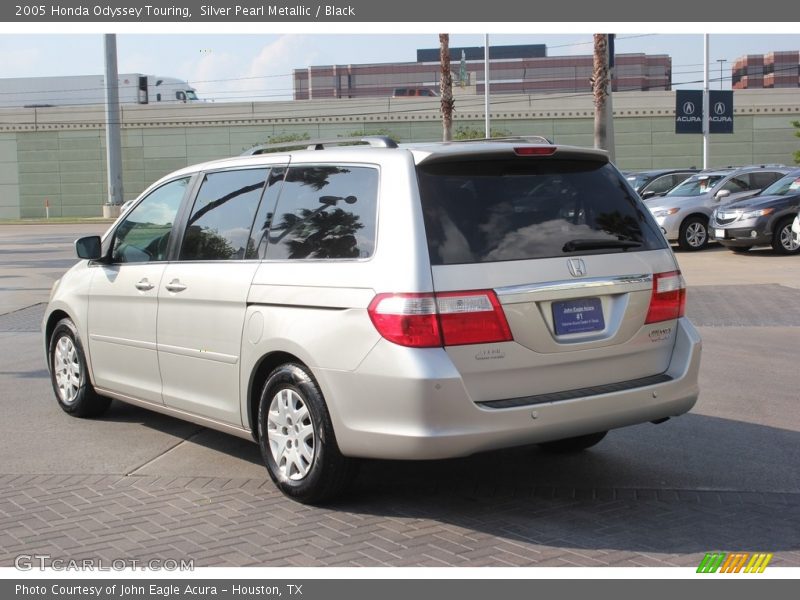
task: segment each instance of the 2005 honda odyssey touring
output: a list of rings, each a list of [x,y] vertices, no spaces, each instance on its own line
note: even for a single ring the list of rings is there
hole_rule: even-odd
[[[365,138],[366,146],[312,145],[309,149],[232,158],[184,168],[151,185],[103,237],[84,237],[75,243],[80,261],[55,284],[43,323],[47,359],[58,404],[68,413],[83,417],[101,414],[114,398],[257,441],[271,478],[285,494],[303,502],[321,502],[344,490],[360,458],[437,459],[538,442],[556,450],[580,450],[598,443],[609,429],[672,417],[690,410],[697,398],[701,339],[684,314],[685,285],[673,255],[648,210],[602,151],[514,141],[419,144],[401,148],[388,138]]]

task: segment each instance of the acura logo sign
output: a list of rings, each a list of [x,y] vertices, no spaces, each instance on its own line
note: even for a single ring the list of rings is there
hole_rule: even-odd
[[[683,104],[683,111],[685,115],[693,115],[695,111],[695,106],[693,102],[688,101]]]
[[[713,109],[716,115],[721,115],[725,114],[726,110],[726,105],[722,102],[716,102]]]
[[[579,258],[572,258],[568,260],[568,267],[569,271],[573,277],[582,277],[586,275],[587,271],[586,266],[583,260]]]

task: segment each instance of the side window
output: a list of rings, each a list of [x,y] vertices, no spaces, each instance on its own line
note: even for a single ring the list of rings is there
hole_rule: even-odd
[[[180,253],[180,260],[230,260],[243,259],[254,255],[254,250],[249,243],[251,230],[267,174],[267,169],[247,169],[245,170],[224,171],[206,174],[196,199],[186,227]]]
[[[173,224],[190,179],[188,177],[169,182],[154,190],[126,215],[124,221],[116,228],[112,245],[112,261],[116,263],[140,263],[166,260],[169,241]]]
[[[273,167],[270,172],[265,191],[255,219],[248,247],[249,254],[245,258],[254,258],[265,259],[266,253],[269,229],[274,215],[278,197],[286,171],[286,167]]]
[[[748,182],[747,182],[746,178],[733,177],[723,185],[720,191],[725,190],[730,191],[732,194],[742,192],[751,189]]]
[[[642,193],[649,191],[656,193],[656,194],[665,193],[674,186],[673,181],[673,175],[665,175],[654,180],[643,189]]]
[[[266,259],[343,259],[366,258],[372,255],[375,246],[377,197],[379,170],[371,167],[316,165],[289,168],[281,190],[270,231]]]
[[[782,174],[773,172],[765,171],[767,172],[756,172],[750,173],[750,189],[757,189],[762,190],[769,186],[782,176]]]

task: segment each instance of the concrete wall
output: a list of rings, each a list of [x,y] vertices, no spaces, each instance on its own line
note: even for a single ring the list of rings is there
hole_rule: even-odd
[[[157,178],[187,165],[237,154],[277,136],[306,134],[313,139],[328,139],[384,130],[403,142],[440,140],[439,100],[387,99],[215,104],[125,107],[122,114],[123,180],[126,200],[134,197]],[[102,107],[0,110],[0,218],[42,217],[49,202],[51,216],[99,216],[106,198],[105,136]],[[616,162],[621,169],[636,169],[702,166],[702,136],[674,134],[674,92],[637,92],[614,94]],[[800,92],[796,90],[736,91],[735,134],[711,136],[710,166],[763,163],[793,164],[793,153],[800,145],[790,122],[800,119]],[[590,96],[538,96],[495,96],[492,107],[492,130],[512,135],[544,135],[558,144],[593,146],[593,110]],[[454,129],[484,130],[483,98],[471,96],[457,97]]]

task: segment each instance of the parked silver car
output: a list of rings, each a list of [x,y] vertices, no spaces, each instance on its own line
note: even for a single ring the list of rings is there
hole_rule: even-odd
[[[666,238],[672,242],[677,242],[682,249],[691,251],[704,249],[709,241],[709,220],[714,209],[726,204],[754,196],[789,172],[788,168],[774,167],[746,167],[742,168],[702,172],[689,178],[661,197],[645,200],[645,204],[652,213]]]
[[[580,450],[598,443],[609,429],[672,417],[690,410],[697,398],[701,341],[684,314],[685,285],[673,255],[649,213],[602,151],[518,142],[439,143],[400,147],[387,138],[368,138],[369,146],[329,147],[316,143],[306,150],[239,157],[187,167],[154,183],[103,237],[84,237],[75,243],[80,262],[55,283],[43,322],[44,344],[57,402],[66,413],[86,417],[102,414],[113,398],[257,441],[271,478],[285,494],[302,502],[320,502],[342,491],[354,474],[358,458],[436,459],[531,443],[562,451]]]

